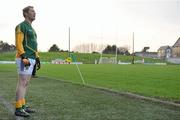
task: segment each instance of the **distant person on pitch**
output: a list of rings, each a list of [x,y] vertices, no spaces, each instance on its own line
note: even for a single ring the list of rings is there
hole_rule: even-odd
[[[17,116],[28,117],[31,115],[28,113],[34,113],[35,111],[31,109],[27,106],[26,102],[25,97],[27,90],[28,84],[31,78],[32,73],[34,65],[36,64],[37,65],[37,69],[40,69],[41,66],[39,56],[37,50],[37,40],[36,42],[37,37],[36,33],[32,26],[31,25],[35,18],[36,13],[35,12],[33,6],[28,6],[23,9],[23,15],[25,19],[25,20],[16,26],[15,31],[15,40],[17,53],[16,54],[16,60],[18,76],[18,81],[16,91],[16,96],[15,111],[15,115]]]

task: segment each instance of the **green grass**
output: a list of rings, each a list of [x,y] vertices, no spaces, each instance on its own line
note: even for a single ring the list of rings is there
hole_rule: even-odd
[[[138,94],[145,96],[155,97],[155,98],[171,100],[172,101],[180,101],[180,88],[179,90],[180,82],[180,65],[155,66],[151,65],[99,65],[88,64],[84,65],[79,65],[79,67],[85,80],[86,84],[110,89],[121,92],[130,92]],[[41,76],[45,76],[72,82],[82,84],[82,80],[80,78],[79,74],[75,65],[59,65],[47,64],[43,64],[41,69],[37,74]],[[16,69],[14,65],[0,65],[0,68],[4,68],[3,72],[6,68],[8,72],[9,69]],[[1,73],[2,69],[0,69]]]
[[[134,99],[119,95],[111,92],[107,92],[89,87],[83,86],[79,84],[73,84],[69,82],[62,82],[61,79],[61,73],[65,74],[63,79],[71,81],[75,79],[78,81],[74,81],[80,83],[80,79],[75,75],[72,78],[72,74],[77,74],[69,71],[75,70],[73,65],[43,65],[41,71],[38,72],[38,75],[41,76],[47,75],[49,78],[40,77],[37,79],[32,79],[30,82],[29,89],[27,97],[27,101],[30,106],[38,111],[32,115],[30,119],[36,120],[100,120],[151,120],[180,120],[180,108],[166,106],[159,104],[136,99]],[[9,102],[13,104],[15,97],[15,91],[17,80],[17,75],[15,65],[0,65],[0,95]],[[84,76],[87,77],[88,70],[91,74],[89,76],[91,81],[94,79],[92,74],[102,69],[97,66],[97,71],[94,66],[88,65],[83,65],[79,67],[84,71]],[[2,120],[14,118],[12,116],[5,107],[0,100],[0,116]],[[108,77],[105,75],[110,74],[108,70],[104,70],[103,78]],[[110,66],[106,66],[106,69],[110,69]],[[58,72],[53,74],[53,71],[55,71],[58,70]],[[59,79],[54,79],[51,77],[56,77]],[[118,70],[120,70],[117,67],[114,71]],[[173,70],[176,68],[170,68]],[[95,76],[99,76],[96,73]],[[66,71],[65,73],[61,71]]]
[[[0,57],[0,61],[7,60],[7,61],[11,61],[15,60],[15,54],[17,53],[13,52],[0,52],[1,56]]]
[[[9,119],[10,119],[8,112],[3,104],[0,102],[0,117],[6,119],[4,118]]]
[[[179,90],[180,82],[180,76],[179,72],[180,70],[180,66],[178,65],[159,66],[147,65],[94,65],[90,64],[92,65],[79,65],[81,71],[85,80],[86,84],[112,89],[118,91],[126,91],[139,94],[146,96],[157,97],[163,99],[178,101],[180,100],[180,88]],[[82,82],[78,73],[75,65],[43,65],[41,71],[39,71],[39,74],[45,76],[50,76],[56,78],[74,82],[81,83],[83,83]]]

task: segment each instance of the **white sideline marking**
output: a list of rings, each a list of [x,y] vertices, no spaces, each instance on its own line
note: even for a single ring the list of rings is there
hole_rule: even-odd
[[[161,100],[156,98],[144,96],[139,95],[134,93],[126,92],[121,92],[111,89],[100,87],[92,85],[85,85],[92,88],[94,88],[99,89],[105,91],[116,93],[123,96],[131,97],[142,100],[151,101],[156,103],[160,103],[166,105],[168,105],[176,107],[180,107],[180,104],[179,103],[175,103],[170,101]]]
[[[84,86],[93,88],[98,89],[104,91],[110,92],[124,96],[131,97],[142,100],[151,101],[156,103],[160,103],[166,105],[177,107],[180,107],[180,104],[178,103],[173,102],[169,101],[162,100],[155,98],[143,96],[133,93],[127,92],[122,92],[115,90],[102,87],[100,87],[92,85],[85,83],[87,84],[83,84]],[[74,82],[61,79],[46,77],[48,76],[41,76],[40,78],[52,79],[62,81],[62,82],[75,84],[82,85],[81,83]]]
[[[85,84],[85,82],[81,72],[77,64],[76,65],[76,66],[80,76],[83,83],[84,86]]]
[[[12,118],[15,118],[15,120],[24,120],[24,118],[23,117],[19,117],[14,115],[14,107],[1,96],[0,97],[0,102],[1,100],[3,104],[8,111],[12,116],[15,116]]]

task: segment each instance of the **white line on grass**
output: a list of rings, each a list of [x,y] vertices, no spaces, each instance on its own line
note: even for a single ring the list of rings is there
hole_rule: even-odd
[[[159,103],[165,105],[177,107],[180,107],[180,104],[169,101],[162,100],[150,97],[143,96],[136,94],[128,92],[122,92],[115,90],[107,88],[96,86],[88,84],[83,84],[87,87],[89,87],[97,89],[108,92],[110,92],[120,95],[132,98],[134,98],[142,100],[151,101],[155,103]],[[82,85],[82,84],[75,82],[64,80],[62,79],[52,78],[45,76],[40,77],[42,78],[51,79],[58,80],[63,82],[75,84]]]
[[[180,104],[169,101],[162,100],[151,97],[143,96],[136,94],[128,92],[120,92],[115,90],[102,87],[100,87],[92,85],[88,85],[86,86],[90,87],[102,90],[104,91],[116,93],[120,95],[129,97],[138,99],[142,100],[151,101],[155,103],[158,103],[171,106],[180,107]]]
[[[81,72],[76,62],[76,66],[80,75],[81,79],[83,83],[84,86],[85,84],[85,82]]]

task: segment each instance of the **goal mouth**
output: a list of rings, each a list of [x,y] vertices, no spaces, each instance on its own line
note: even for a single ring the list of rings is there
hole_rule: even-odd
[[[117,64],[117,60],[116,57],[108,57],[110,58],[106,57],[102,57],[100,58],[98,63],[101,64]]]

